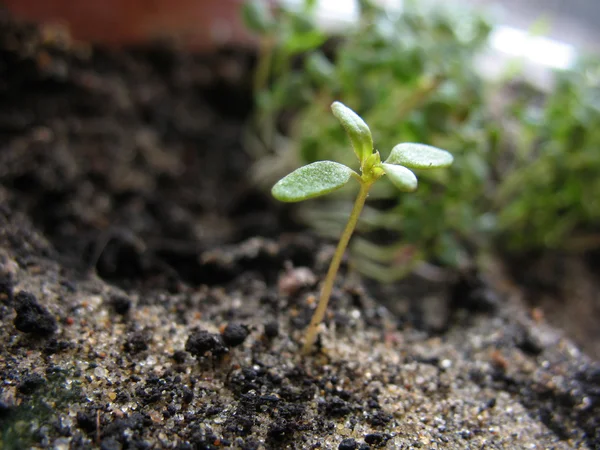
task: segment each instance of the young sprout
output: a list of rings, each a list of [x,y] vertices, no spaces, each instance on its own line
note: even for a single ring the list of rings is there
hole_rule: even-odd
[[[273,197],[284,202],[297,202],[327,194],[343,187],[353,177],[360,183],[360,189],[347,223],[343,231],[329,267],[322,289],[319,302],[308,328],[302,351],[303,355],[310,353],[318,333],[318,328],[324,317],[334,283],[342,258],[372,185],[383,175],[387,175],[390,180],[400,191],[409,192],[415,191],[417,187],[417,176],[409,169],[427,169],[447,167],[454,161],[452,155],[446,151],[424,144],[404,143],[395,146],[386,161],[382,162],[378,151],[374,150],[372,136],[369,128],[360,116],[340,102],[334,102],[331,106],[333,113],[345,129],[360,164],[360,174],[345,165],[331,161],[319,161],[299,168],[276,183],[272,189]]]

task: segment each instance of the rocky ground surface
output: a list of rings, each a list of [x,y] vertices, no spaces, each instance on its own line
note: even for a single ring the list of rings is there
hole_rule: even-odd
[[[441,288],[412,280],[382,289],[366,285],[344,262],[317,350],[307,358],[298,353],[333,246],[291,226],[285,212],[248,187],[247,160],[240,143],[250,99],[246,85],[248,58],[230,51],[204,59],[163,48],[113,53],[77,45],[59,31],[13,23],[3,12],[0,16],[0,99],[0,304],[0,448],[203,449],[296,449],[438,448],[543,449],[600,448],[600,367],[527,304],[519,292],[498,282],[498,274],[466,273]]]
[[[202,255],[204,263],[234,275],[230,282],[209,286],[123,290],[91,274],[80,274],[60,264],[55,250],[24,215],[5,209],[0,214],[1,282],[0,370],[2,374],[0,401],[2,448],[50,447],[55,448],[243,448],[504,448],[599,448],[600,370],[569,341],[552,328],[527,316],[520,302],[507,296],[488,313],[460,308],[445,332],[435,335],[408,326],[369,296],[351,275],[340,279],[318,353],[305,359],[298,355],[299,344],[315,303],[315,279],[306,274],[322,276],[332,247],[319,247],[301,235],[273,240],[258,238]],[[307,266],[284,269],[286,261],[305,262]]]

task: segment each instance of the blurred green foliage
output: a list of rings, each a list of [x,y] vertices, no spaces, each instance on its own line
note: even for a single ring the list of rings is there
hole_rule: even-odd
[[[557,73],[553,92],[541,98],[539,93],[526,90],[515,95],[515,99],[507,109],[506,115],[511,116],[517,125],[517,132],[509,142],[505,142],[505,149],[512,145],[511,160],[504,170],[504,177],[495,194],[498,213],[498,231],[503,234],[504,239],[514,250],[534,248],[562,248],[568,250],[580,251],[599,246],[598,236],[600,221],[600,62],[596,59],[587,59],[580,62],[574,70]]]
[[[280,8],[272,12],[270,25],[261,29],[262,49],[255,82],[257,111],[247,135],[247,146],[256,154],[255,178],[269,187],[282,175],[302,164],[327,159],[350,163],[344,134],[327,110],[331,101],[340,100],[352,107],[369,123],[383,159],[397,141],[422,142],[449,150],[455,157],[455,164],[446,171],[419,173],[419,191],[410,197],[400,194],[384,182],[373,190],[374,205],[366,209],[359,225],[363,238],[354,239],[355,265],[364,272],[388,280],[404,275],[421,258],[454,267],[471,260],[477,252],[495,243],[516,252],[543,248],[584,247],[594,241],[600,214],[600,63],[589,61],[572,71],[557,74],[555,90],[544,94],[523,82],[498,85],[485,81],[476,69],[475,59],[486,46],[492,24],[483,17],[461,10],[406,2],[402,12],[392,13],[362,0],[357,27],[348,27],[343,35],[328,37],[316,26],[313,1],[298,10]],[[352,202],[343,189],[334,201],[313,202],[300,208],[298,215],[320,233],[338,236]],[[574,240],[574,232],[588,232]]]

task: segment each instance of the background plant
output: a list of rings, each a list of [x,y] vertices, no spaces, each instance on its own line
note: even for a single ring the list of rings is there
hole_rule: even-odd
[[[552,248],[578,252],[583,250],[597,248],[600,244],[600,118],[600,62],[595,58],[584,58],[572,71],[556,72],[555,88],[548,96],[531,89],[521,89],[514,101],[505,108],[505,116],[513,118],[517,131],[509,142],[508,136],[504,137],[505,148],[512,144],[511,159],[503,169],[506,174],[499,187],[495,199],[498,211],[498,229],[503,235],[503,239],[512,249],[521,250]]]
[[[387,281],[402,276],[422,258],[453,266],[468,262],[477,252],[494,242],[515,251],[545,248],[584,247],[594,240],[597,227],[598,151],[598,64],[589,62],[573,72],[558,74],[556,90],[545,94],[521,82],[498,86],[485,82],[475,69],[474,59],[485,46],[491,26],[484,18],[457,10],[429,9],[421,4],[408,3],[402,13],[392,14],[362,1],[359,24],[342,37],[333,38],[333,51],[325,40],[305,50],[302,59],[296,55],[283,57],[289,64],[271,65],[266,82],[257,94],[258,113],[247,142],[257,155],[256,178],[268,185],[297,165],[323,159],[333,159],[347,163],[343,134],[328,113],[328,106],[335,97],[354,106],[373,128],[375,141],[384,149],[390,148],[398,138],[448,149],[456,157],[453,167],[446,172],[423,174],[419,191],[415,196],[399,196],[389,186],[377,185],[371,195],[379,200],[366,207],[358,227],[365,239],[355,239],[352,249],[356,266],[363,272]],[[344,189],[334,199],[299,210],[298,216],[324,235],[337,236],[351,205]],[[285,18],[300,16],[303,24],[314,19],[309,6],[302,10],[286,13]],[[577,230],[588,230],[590,234],[574,243],[571,234]],[[278,31],[268,35],[279,43]],[[282,44],[272,46],[285,54]]]

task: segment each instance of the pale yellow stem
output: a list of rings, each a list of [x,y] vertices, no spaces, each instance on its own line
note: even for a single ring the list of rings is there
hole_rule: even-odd
[[[361,186],[348,221],[344,230],[341,236],[328,270],[322,289],[319,302],[307,330],[302,352],[305,356],[310,353],[318,334],[318,327],[323,320],[342,258],[355,228],[359,217],[365,203],[372,182],[365,182],[361,180]]]

